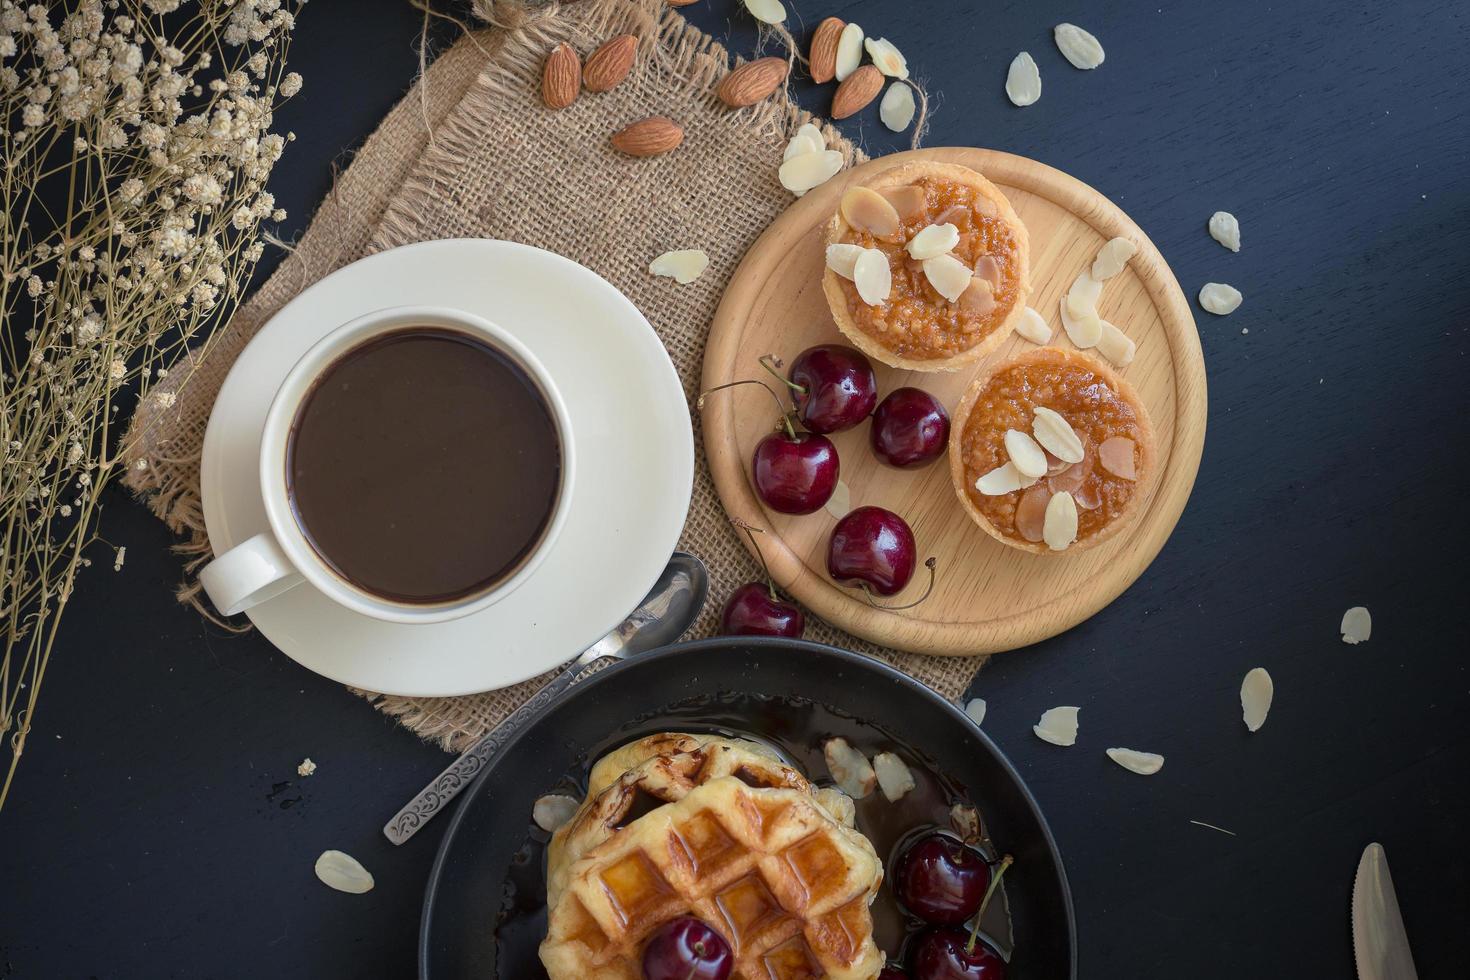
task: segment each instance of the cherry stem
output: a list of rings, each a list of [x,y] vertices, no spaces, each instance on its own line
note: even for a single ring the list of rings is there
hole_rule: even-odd
[[[781,383],[794,391],[803,394],[807,394],[807,389],[783,376],[777,370],[783,366],[781,359],[772,354],[767,354],[758,359],[759,364]]]
[[[903,605],[890,606],[881,604],[874,600],[871,592],[866,586],[862,588],[869,604],[875,608],[890,611],[898,611],[908,609],[918,605],[926,600],[932,593],[935,584],[936,574],[937,558],[931,557],[925,561],[925,566],[929,571],[929,581],[923,594],[918,599]]]
[[[1006,871],[1015,861],[1010,854],[1004,856],[997,871],[992,877],[975,916],[974,924],[965,949],[967,955],[971,954],[978,939],[982,919],[988,904]]]
[[[756,379],[749,379],[722,384],[702,392],[697,399],[696,408],[702,411],[705,400],[710,394],[739,386],[752,384],[758,385],[767,391],[777,403],[778,410],[781,414],[781,421],[790,439],[796,441],[796,432],[791,420],[790,416],[780,398],[772,388],[764,382]]]
[[[774,582],[762,551],[754,536],[755,533],[764,533],[764,529],[756,527],[737,517],[731,517],[730,520],[732,524],[746,533],[761,564],[765,576],[769,594],[773,602],[781,601],[774,588]]]

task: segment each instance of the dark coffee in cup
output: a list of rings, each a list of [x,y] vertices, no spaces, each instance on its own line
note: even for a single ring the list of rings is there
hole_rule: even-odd
[[[324,369],[297,409],[287,444],[287,492],[298,527],[323,562],[356,588],[393,603],[428,604],[452,602],[483,594],[516,573],[540,545],[557,507],[563,459],[556,421],[540,387],[515,360],[480,338],[450,328],[425,326],[396,329],[349,350]]]

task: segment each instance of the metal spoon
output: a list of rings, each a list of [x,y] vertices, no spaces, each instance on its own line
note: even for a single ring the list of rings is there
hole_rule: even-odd
[[[617,627],[592,646],[457,759],[394,816],[382,830],[392,844],[403,844],[466,788],[515,730],[533,715],[570,688],[585,668],[604,658],[629,659],[677,640],[696,618],[705,603],[708,590],[708,571],[699,557],[677,551],[643,602]]]

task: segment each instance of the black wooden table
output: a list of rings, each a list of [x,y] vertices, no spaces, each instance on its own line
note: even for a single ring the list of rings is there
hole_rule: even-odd
[[[1167,548],[1133,588],[1090,622],[1035,648],[996,658],[974,685],[991,706],[985,726],[1026,776],[1054,826],[1074,884],[1084,978],[1341,978],[1353,976],[1347,913],[1352,872],[1364,844],[1386,845],[1422,978],[1469,977],[1470,672],[1467,665],[1467,421],[1470,417],[1470,8],[1461,0],[1134,1],[796,0],[808,28],[834,12],[896,42],[939,98],[929,143],[992,146],[1040,159],[1098,188],[1127,210],[1162,249],[1190,297],[1211,279],[1239,286],[1246,302],[1228,319],[1196,311],[1210,379],[1210,432],[1195,494]],[[447,760],[342,689],[297,667],[257,635],[228,636],[172,600],[182,573],[166,530],[119,494],[105,517],[108,540],[129,548],[125,571],[93,569],[70,611],[11,802],[0,816],[0,977],[409,977],[422,890],[443,822],[399,850],[383,841],[379,824]],[[330,165],[359,142],[412,80],[418,16],[399,0],[316,1],[303,14],[292,57],[308,84],[280,121],[297,132],[273,187],[298,232],[330,184]],[[375,891],[354,897],[321,887],[310,868],[325,847],[354,853],[377,875]],[[1107,64],[1090,73],[1066,66],[1051,40],[1051,26],[1067,19],[1091,29],[1106,47]],[[1275,676],[1276,706],[1261,733],[1245,733],[1236,696],[1243,673],[1262,664]],[[1029,730],[1040,711],[1055,704],[1081,704],[1084,742],[1070,751],[1043,744]],[[1002,94],[1007,63],[1022,48],[1036,56],[1045,86],[1040,103],[1019,111]],[[699,24],[749,51],[755,36],[731,0],[707,0],[686,9]],[[1115,767],[1100,750],[1115,743],[1166,754],[1162,774],[1145,780]],[[1218,208],[1240,216],[1245,248],[1232,255],[1206,236],[1205,221]],[[1340,614],[1361,603],[1376,616],[1372,642],[1347,647],[1337,637]],[[877,124],[876,106],[844,127],[877,154],[903,142]],[[309,780],[294,771],[305,755],[321,764]],[[823,110],[831,90],[802,94]]]

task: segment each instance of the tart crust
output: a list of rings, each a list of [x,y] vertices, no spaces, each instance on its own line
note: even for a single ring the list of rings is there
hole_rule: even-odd
[[[1053,347],[1045,347],[1027,351],[991,366],[976,377],[954,412],[948,451],[952,486],[967,514],[981,529],[1007,546],[1035,554],[1068,555],[1087,550],[1113,537],[1134,519],[1148,494],[1156,474],[1156,438],[1148,412],[1137,392],[1108,366],[1077,351]],[[1139,455],[1133,491],[1121,510],[1103,527],[1060,552],[1051,550],[1044,542],[1032,542],[1003,533],[975,504],[968,491],[974,480],[967,477],[963,449],[964,435],[976,400],[996,376],[1012,368],[1031,364],[1051,364],[1088,370],[1117,394],[1135,413]]]
[[[911,184],[925,178],[966,185],[997,206],[1000,219],[1010,228],[1015,244],[1014,251],[1019,277],[1011,307],[1000,321],[977,344],[958,353],[943,358],[915,358],[896,354],[859,326],[852,314],[840,275],[824,265],[823,290],[836,324],[844,336],[868,356],[892,367],[926,372],[953,371],[978,360],[994,350],[1008,338],[1024,313],[1031,288],[1029,261],[1029,238],[1026,228],[1007,199],[994,184],[977,171],[961,165],[931,162],[915,162],[886,170],[860,185],[879,191]],[[826,244],[839,243],[852,230],[844,218],[840,206],[827,225]]]

